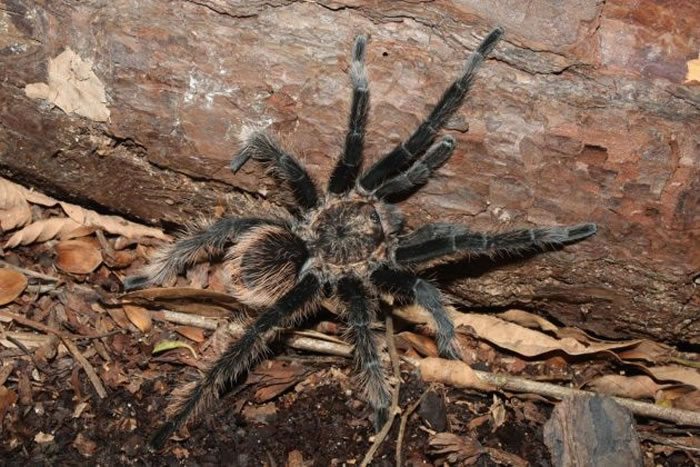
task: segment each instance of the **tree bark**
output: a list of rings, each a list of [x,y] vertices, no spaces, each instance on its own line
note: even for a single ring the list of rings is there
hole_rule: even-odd
[[[355,34],[370,33],[367,60],[373,101],[365,157],[372,161],[398,143],[421,121],[481,38],[497,23],[506,29],[505,37],[482,68],[466,102],[447,127],[457,140],[455,155],[419,193],[401,204],[410,227],[437,220],[466,223],[475,231],[595,221],[600,233],[583,243],[509,264],[480,259],[437,271],[443,286],[470,306],[485,309],[519,306],[544,312],[564,323],[579,326],[609,337],[647,336],[672,342],[700,344],[700,245],[700,92],[698,66],[700,2],[692,0],[670,2],[610,0],[461,1],[378,1],[91,0],[0,0],[0,172],[11,179],[98,210],[173,228],[225,204],[236,213],[243,197],[275,198],[278,188],[251,164],[234,177],[227,167],[245,125],[273,128],[290,151],[302,155],[312,175],[324,185],[342,144],[349,105],[348,57]],[[105,98],[93,91],[66,96],[64,87],[76,82],[104,87]],[[69,65],[56,72],[61,54],[70,49]]]

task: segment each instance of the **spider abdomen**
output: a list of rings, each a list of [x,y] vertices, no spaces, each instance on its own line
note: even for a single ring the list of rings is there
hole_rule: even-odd
[[[230,249],[225,270],[230,281],[231,293],[241,302],[254,307],[265,307],[270,305],[292,288],[297,281],[298,273],[310,256],[303,240],[282,226],[266,225],[252,229],[241,237],[237,244]]]
[[[314,239],[311,243],[313,253],[331,264],[338,265],[357,262],[370,258],[374,251],[381,246],[384,236],[379,216],[372,204],[366,202],[350,201],[344,201],[330,206],[319,212],[312,227]]]

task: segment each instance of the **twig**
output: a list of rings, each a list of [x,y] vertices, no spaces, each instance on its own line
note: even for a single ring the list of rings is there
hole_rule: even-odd
[[[344,357],[352,357],[352,347],[347,344],[341,344],[328,341],[303,336],[299,336],[295,333],[284,339],[285,344],[292,348],[319,353]]]
[[[682,442],[677,439],[668,439],[650,434],[643,433],[639,435],[641,439],[653,443],[685,450],[691,451],[696,453],[700,453],[700,448],[695,446],[690,445]]]
[[[164,310],[162,311],[152,311],[151,315],[154,319],[167,321],[182,325],[197,327],[209,330],[216,330],[220,324],[220,320],[209,318],[199,315]]]
[[[369,465],[374,455],[381,445],[391,429],[395,417],[399,412],[399,398],[401,382],[400,381],[400,363],[394,342],[393,321],[391,314],[387,313],[386,318],[386,339],[396,383],[392,397],[392,401],[388,419],[383,427],[375,437],[375,441],[366,454],[360,466],[365,467]]]
[[[6,339],[15,345],[25,353],[29,357],[36,368],[45,374],[50,375],[50,372],[46,370],[46,369],[39,365],[34,355],[21,341],[10,335],[5,335]]]
[[[401,418],[400,425],[399,433],[397,438],[396,447],[396,455],[395,453],[397,467],[402,467],[401,460],[401,454],[402,444],[408,419],[411,415],[421,403],[429,392],[432,390],[432,386],[426,389],[421,395],[418,400],[409,406],[404,412]]]
[[[42,332],[53,334],[63,339],[94,339],[104,337],[121,332],[122,331],[114,332],[114,331],[104,334],[86,335],[82,335],[64,332],[45,325],[41,323],[10,312],[0,311],[0,317],[4,317],[12,320],[18,323]]]
[[[107,392],[102,383],[99,377],[92,366],[80,351],[70,338],[62,337],[61,338],[64,344],[68,349],[84,370],[96,391],[99,397],[103,399],[107,396]]]
[[[505,374],[497,374],[472,369],[466,364],[462,362],[457,362],[462,364],[464,373],[473,373],[478,381],[464,378],[462,385],[459,380],[460,374],[451,373],[449,383],[455,386],[469,388],[492,390],[501,390],[526,393],[533,393],[561,400],[574,395],[592,395],[597,393],[590,391],[568,388],[544,382],[539,382]],[[618,404],[628,409],[636,415],[668,421],[681,425],[700,426],[700,413],[692,411],[673,408],[666,408],[652,403],[648,403],[621,397],[611,396]],[[427,358],[415,362],[419,369],[424,362],[440,359]],[[455,361],[449,361],[453,366]],[[446,381],[435,381],[445,383]]]
[[[16,270],[28,276],[35,277],[42,280],[54,282],[60,282],[61,280],[59,277],[52,276],[37,272],[17,266],[3,260],[0,260],[0,267],[4,267]]]
[[[63,332],[45,325],[36,321],[32,320],[16,314],[4,311],[0,311],[0,317],[3,317],[11,319],[16,322],[42,332],[49,333],[53,334],[63,339],[70,338],[79,338],[84,336],[75,335]]]
[[[313,331],[304,330],[291,332],[289,336],[284,339],[285,344],[292,348],[319,353],[344,357],[350,357],[352,354],[352,347],[345,343],[331,342],[327,336],[323,340],[320,333]],[[156,311],[151,313],[154,319],[172,322],[177,324],[193,326],[211,330],[216,330],[220,324],[220,319],[214,319],[192,314],[168,311]],[[228,323],[228,329],[234,334],[243,334],[244,328],[238,324],[234,323]],[[308,337],[309,335],[317,336],[316,338]]]
[[[61,284],[56,283],[51,284],[35,285],[28,285],[25,290],[29,293],[40,295],[56,290]]]

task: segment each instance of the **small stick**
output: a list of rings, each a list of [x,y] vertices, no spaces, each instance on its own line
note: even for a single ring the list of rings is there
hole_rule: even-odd
[[[396,460],[396,467],[402,467],[401,460],[401,452],[402,444],[408,419],[411,415],[421,403],[432,388],[432,386],[426,389],[419,398],[419,399],[412,404],[406,409],[401,418],[399,432],[396,445],[396,452],[395,456]]]
[[[53,334],[63,339],[94,339],[104,337],[121,332],[112,332],[105,334],[87,335],[83,335],[68,333],[52,328],[41,323],[10,312],[0,311],[0,317],[4,317],[12,320],[18,323],[42,332]]]
[[[77,338],[84,337],[84,336],[75,335],[63,332],[45,325],[36,321],[32,320],[16,314],[4,311],[0,311],[0,317],[4,317],[13,320],[18,323],[32,328],[36,330],[44,332],[53,334],[63,339]]]
[[[75,344],[69,338],[61,337],[64,344],[85,371],[88,377],[96,391],[99,397],[103,399],[107,396],[107,392],[91,364],[88,361],[82,354]]]
[[[376,436],[373,444],[366,454],[360,466],[365,467],[369,465],[374,455],[381,445],[391,429],[395,417],[399,412],[399,396],[401,383],[400,380],[400,364],[394,341],[393,324],[393,320],[391,314],[387,313],[386,320],[386,340],[392,364],[393,372],[396,379],[396,386],[392,395],[392,402],[388,420]]]
[[[351,357],[352,353],[352,347],[346,343],[334,342],[326,339],[338,340],[335,338],[330,338],[314,331],[302,331],[293,331],[290,336],[284,338],[285,344],[292,348],[324,354],[333,355],[344,357]],[[209,330],[216,330],[221,320],[208,318],[197,315],[168,311],[150,312],[154,319],[162,320],[182,325],[187,325],[201,328]],[[234,334],[243,334],[245,328],[235,323],[228,323],[228,329]],[[318,336],[317,338],[309,337],[309,335]]]
[[[471,369],[466,363],[458,362],[463,364],[466,371],[472,371],[479,381],[467,381],[463,384],[454,384],[454,381],[435,381],[459,387],[479,389],[477,385],[482,384],[482,390],[486,387],[491,386],[491,390],[500,390],[525,393],[533,393],[561,400],[572,395],[592,395],[597,393],[590,391],[568,388],[549,383],[534,381],[524,378],[501,373],[497,374]],[[613,400],[636,415],[669,421],[679,425],[700,426],[700,412],[664,407],[658,405],[621,397],[611,396]],[[434,359],[425,359],[421,360],[412,360],[412,364],[420,368],[422,361]],[[459,376],[459,373],[452,373],[450,377]],[[449,362],[454,365],[454,360]]]
[[[164,310],[162,311],[152,311],[151,315],[154,319],[167,321],[182,325],[197,327],[209,330],[216,330],[219,326],[220,320],[205,317],[198,315]]]
[[[42,280],[54,282],[60,282],[61,280],[60,278],[52,276],[37,272],[17,266],[3,260],[0,260],[0,267],[4,267],[16,270],[28,276],[35,277]]]
[[[48,375],[51,374],[47,370],[39,365],[34,355],[21,341],[10,335],[5,335],[6,339],[12,343],[25,353],[32,361],[35,367],[42,372]]]
[[[292,348],[319,353],[344,357],[352,357],[352,346],[345,343],[341,344],[324,340],[316,339],[304,336],[301,336],[294,334],[284,339],[285,344]]]

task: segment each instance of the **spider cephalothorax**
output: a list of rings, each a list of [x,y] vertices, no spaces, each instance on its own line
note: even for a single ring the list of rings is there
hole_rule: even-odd
[[[251,158],[261,163],[290,190],[294,204],[289,213],[244,217],[227,217],[193,228],[187,235],[159,252],[142,274],[125,279],[125,289],[141,287],[165,281],[203,257],[225,254],[225,271],[230,281],[230,293],[244,304],[262,311],[241,338],[231,343],[200,380],[184,388],[174,407],[174,417],[154,436],[154,445],[160,445],[189,418],[209,407],[262,356],[268,342],[280,328],[294,325],[299,319],[317,310],[324,295],[335,299],[353,342],[355,365],[368,401],[375,411],[375,427],[380,428],[386,418],[391,396],[371,326],[381,294],[391,294],[400,300],[414,302],[432,313],[438,350],[446,358],[458,358],[459,352],[454,326],[445,309],[439,290],[413,272],[420,264],[452,255],[510,252],[563,244],[587,238],[597,230],[593,223],[561,227],[540,227],[493,234],[474,232],[462,224],[434,223],[404,234],[402,213],[391,201],[411,194],[427,181],[433,172],[449,159],[455,147],[455,139],[445,135],[435,141],[438,132],[460,106],[480,64],[504,33],[499,27],[491,32],[470,56],[463,71],[445,92],[424,122],[406,139],[361,175],[362,155],[369,100],[369,86],[363,63],[367,38],[359,35],[353,48],[351,71],[352,94],[351,111],[343,154],[332,172],[326,194],[321,194],[303,167],[262,130],[247,135],[242,149],[230,164],[234,173]]]

